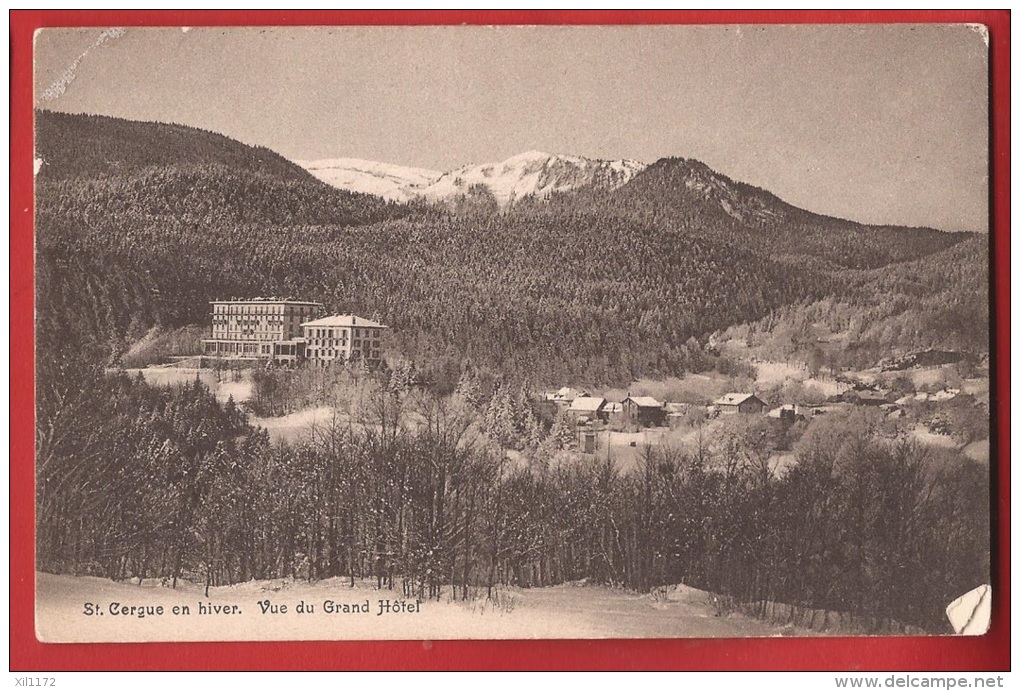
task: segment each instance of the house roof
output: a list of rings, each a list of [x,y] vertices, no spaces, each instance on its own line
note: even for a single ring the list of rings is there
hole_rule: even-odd
[[[604,409],[605,411],[611,413],[618,413],[622,411],[622,404],[615,402],[606,402]]]
[[[568,410],[583,412],[597,412],[606,402],[605,398],[598,397],[578,397],[573,400]]]
[[[639,407],[661,408],[662,404],[652,397],[644,396],[630,396],[626,399],[632,401]]]
[[[301,326],[324,327],[360,327],[389,328],[384,325],[364,318],[353,315],[333,315],[311,321],[302,323]]]
[[[886,396],[881,392],[879,391],[863,390],[856,393],[859,400],[870,400],[875,401],[879,400],[886,401]]]
[[[728,393],[723,396],[715,401],[714,400],[714,405],[739,405],[752,398],[761,401],[752,393]]]

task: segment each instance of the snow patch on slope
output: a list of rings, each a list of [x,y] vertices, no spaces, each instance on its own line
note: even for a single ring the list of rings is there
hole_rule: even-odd
[[[394,165],[352,158],[339,158],[310,161],[296,161],[296,163],[307,170],[318,179],[334,187],[355,192],[373,194],[394,201],[405,202],[417,196],[418,191],[432,183],[441,176],[441,172],[418,168]]]
[[[539,151],[529,151],[499,162],[465,166],[444,174],[421,192],[429,200],[442,200],[466,193],[475,185],[483,186],[491,193],[501,207],[528,195],[543,197],[555,192],[588,187],[611,189],[621,186],[646,167],[644,163],[631,160],[610,161],[551,154]]]

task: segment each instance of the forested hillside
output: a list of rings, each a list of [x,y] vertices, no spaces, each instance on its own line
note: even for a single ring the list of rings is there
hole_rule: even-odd
[[[274,160],[287,173],[274,177],[260,165],[230,165],[239,155],[216,156],[215,150],[182,157],[190,163],[132,168],[130,173],[59,176],[40,174],[37,184],[40,343],[71,337],[97,344],[113,358],[154,324],[170,327],[206,323],[209,300],[232,296],[285,295],[324,301],[330,310],[357,312],[393,326],[396,346],[420,362],[474,360],[477,365],[539,377],[569,377],[608,381],[684,367],[683,342],[706,331],[762,316],[776,306],[820,294],[821,277],[784,270],[758,256],[703,238],[677,236],[645,223],[601,213],[562,213],[549,208],[510,214],[456,213],[386,204],[374,197],[337,191]],[[57,116],[57,128],[41,113],[40,152],[62,148],[77,135],[86,141],[69,145],[69,151],[87,150],[86,160],[106,151],[137,164],[132,143],[121,156],[119,140],[146,126],[129,122],[124,133],[106,119],[81,118],[82,132],[75,130],[72,116]],[[161,151],[163,127],[152,125],[151,145]],[[195,147],[202,147],[211,135],[195,132]],[[172,144],[185,135],[172,129]],[[124,170],[123,166],[107,165],[99,170]],[[43,139],[60,136],[60,147]]]
[[[623,382],[642,375],[674,374],[688,365],[694,340],[731,325],[760,320],[784,307],[849,294],[878,303],[882,282],[902,280],[891,263],[931,255],[966,238],[927,230],[874,228],[814,215],[787,205],[767,192],[731,181],[695,161],[662,159],[613,192],[582,191],[557,195],[547,202],[526,199],[501,212],[485,205],[405,206],[331,188],[278,156],[209,133],[182,127],[40,112],[37,148],[45,163],[37,179],[38,299],[41,354],[67,338],[93,346],[109,362],[156,324],[167,329],[208,322],[208,300],[273,294],[323,301],[329,311],[359,313],[393,326],[392,348],[434,372],[450,372],[454,381],[463,362],[537,381]],[[942,321],[945,303],[924,303],[919,319],[925,329]]]
[[[989,350],[989,250],[987,237],[971,234],[952,247],[916,260],[868,270],[843,270],[833,274],[833,292],[822,299],[784,307],[753,323],[729,328],[713,340],[721,343],[733,338],[741,338],[760,355],[769,359],[809,361],[823,359],[831,367],[868,367],[878,362],[929,349],[948,350],[971,355],[972,363]]]
[[[257,172],[285,180],[304,181],[314,179],[308,172],[272,151],[261,147],[250,147],[222,135],[186,126],[153,122],[138,122],[103,116],[70,114],[47,111],[35,111],[36,157],[44,162],[39,174],[44,181],[82,177],[93,178],[134,173],[147,168],[187,168],[214,165],[227,167],[236,171]]]

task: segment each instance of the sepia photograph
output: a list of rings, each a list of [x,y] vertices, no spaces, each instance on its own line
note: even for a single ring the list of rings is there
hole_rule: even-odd
[[[992,612],[995,359],[991,329],[989,34],[974,24],[715,24],[711,25],[118,27],[42,28],[33,45],[35,305],[35,631],[43,643],[539,639],[647,639],[982,635]]]

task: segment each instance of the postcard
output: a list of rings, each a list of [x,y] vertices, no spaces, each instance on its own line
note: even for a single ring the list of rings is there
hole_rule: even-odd
[[[602,26],[340,26],[43,28],[34,42],[35,338],[35,627],[42,643],[526,639],[645,639],[984,634],[993,598],[990,484],[995,467],[990,309],[989,53],[987,28],[968,24],[800,25],[717,24]]]

